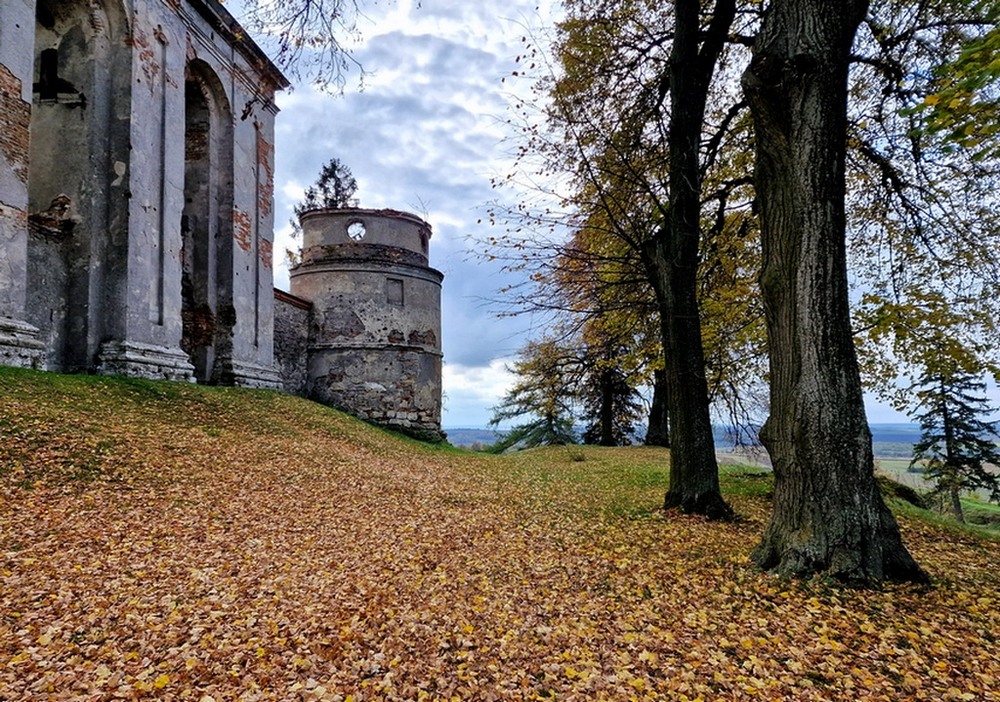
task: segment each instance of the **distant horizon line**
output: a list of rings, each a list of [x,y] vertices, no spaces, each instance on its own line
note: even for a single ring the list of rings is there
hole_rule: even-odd
[[[505,430],[483,426],[455,425],[446,426],[442,425],[442,430],[461,430],[492,431],[500,431]],[[869,422],[869,426],[874,426],[889,427],[893,426],[900,427],[915,427],[919,426],[919,422]],[[713,424],[713,427],[724,427],[727,425]]]

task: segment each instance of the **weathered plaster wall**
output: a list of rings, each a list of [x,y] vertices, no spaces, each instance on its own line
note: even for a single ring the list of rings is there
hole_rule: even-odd
[[[32,90],[31,79],[33,52],[34,0],[5,0],[0,6],[0,365],[38,366],[43,364],[44,347],[37,337],[37,329],[26,321],[26,284],[28,261],[28,170],[29,132]]]
[[[91,3],[80,0],[37,0],[34,40],[33,94],[28,177],[29,203],[29,267],[27,281],[27,319],[38,328],[48,351],[48,367],[60,370],[86,370],[91,367],[101,340],[107,333],[105,322],[110,316],[105,291],[110,287],[107,264],[114,256],[110,234],[110,217],[125,207],[124,194],[115,191],[106,175],[113,154],[127,154],[127,123],[114,119],[116,103],[128,101],[128,77],[115,71],[127,65],[127,20],[119,2]]]
[[[137,17],[134,33],[136,90],[147,90],[147,114],[133,114],[133,140],[158,146],[131,167],[133,190],[147,194],[144,202],[133,201],[131,214],[143,235],[130,256],[130,300],[148,303],[134,305],[135,313],[129,315],[129,338],[154,347],[181,348],[201,381],[274,388],[281,384],[272,367],[272,275],[270,254],[273,237],[272,184],[273,153],[264,146],[274,140],[274,90],[288,84],[248,40],[224,8],[213,0],[193,0],[184,3],[156,4],[158,9]],[[198,170],[188,168],[190,113],[202,107],[188,103],[194,89],[200,91],[208,111],[208,147],[213,153],[200,212],[186,212],[197,219],[197,236],[184,245],[185,191],[196,191],[189,178]],[[184,261],[188,262],[189,283],[198,279],[212,288],[184,297]],[[195,264],[195,249],[206,255]],[[167,174],[158,192],[160,170]],[[185,340],[184,319],[188,320],[189,339]]]
[[[232,224],[233,234],[233,276],[235,323],[232,337],[234,373],[253,373],[252,365],[273,357],[273,197],[273,113],[259,110],[253,117],[236,123],[235,192]]]
[[[272,366],[272,232],[274,92],[288,84],[217,0],[8,0],[0,4],[0,363],[32,364],[44,345],[45,366],[55,370],[81,370],[181,379],[272,387],[280,385]],[[199,119],[207,126],[207,155],[200,170],[190,148]]]
[[[303,217],[305,256],[291,276],[295,297],[272,292],[275,91],[288,83],[216,0],[8,0],[0,4],[0,364],[43,366],[53,370],[85,371],[264,387],[285,387],[372,420],[416,433],[439,435],[441,406],[440,273],[428,267],[429,225],[413,215],[396,211],[342,210],[311,212]]]

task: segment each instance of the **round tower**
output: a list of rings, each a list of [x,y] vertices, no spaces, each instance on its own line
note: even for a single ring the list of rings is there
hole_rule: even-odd
[[[301,214],[303,246],[301,262],[290,271],[291,294],[313,301],[307,364],[307,387],[310,398],[349,412],[364,419],[425,438],[441,438],[442,355],[440,294],[443,275],[427,265],[431,226],[415,215],[391,210],[342,209],[316,209]]]

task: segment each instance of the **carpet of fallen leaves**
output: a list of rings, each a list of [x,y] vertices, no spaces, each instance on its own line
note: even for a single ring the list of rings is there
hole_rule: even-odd
[[[722,525],[656,510],[665,488],[667,452],[650,449],[559,448],[495,458],[402,440],[315,405],[276,394],[0,370],[0,700],[17,700],[457,700],[1000,700],[1000,543],[911,519],[901,520],[906,542],[935,580],[934,588],[846,589],[824,581],[788,582],[754,570],[747,557],[767,517],[766,481],[728,468],[726,489],[744,521]]]

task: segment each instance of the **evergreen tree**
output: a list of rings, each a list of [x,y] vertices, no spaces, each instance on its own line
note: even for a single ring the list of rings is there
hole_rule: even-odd
[[[1000,466],[1000,453],[995,442],[995,429],[981,418],[994,410],[988,406],[984,393],[986,385],[970,373],[955,367],[945,370],[929,370],[917,384],[918,409],[916,417],[921,425],[921,439],[914,447],[914,455],[911,468],[923,462],[924,475],[936,483],[936,490],[949,496],[952,511],[959,522],[965,522],[960,497],[962,490],[989,489],[993,500],[1000,500],[1000,474],[989,471],[988,465]]]
[[[583,436],[584,443],[605,446],[617,446],[630,445],[642,413],[638,392],[624,371],[618,357],[625,349],[605,348],[589,360],[579,392],[583,408],[583,418],[586,424]]]
[[[495,427],[506,420],[528,417],[528,421],[514,427],[493,447],[494,451],[501,452],[513,446],[528,447],[577,443],[577,438],[573,428],[576,373],[580,360],[552,339],[529,342],[519,353],[519,358],[509,370],[519,378],[494,410],[489,425]]]
[[[357,190],[357,184],[350,169],[337,158],[333,158],[323,166],[315,184],[306,190],[302,201],[293,207],[294,216],[289,221],[292,228],[291,237],[296,240],[302,233],[300,218],[306,212],[317,209],[343,209],[357,206],[357,201],[354,197]],[[291,266],[298,265],[301,259],[301,250],[286,249],[286,259]]]
[[[304,200],[293,208],[297,218],[307,211],[315,209],[341,209],[357,206],[354,197],[357,190],[357,184],[349,167],[344,164],[337,158],[333,158],[323,166],[315,184],[306,190]]]

